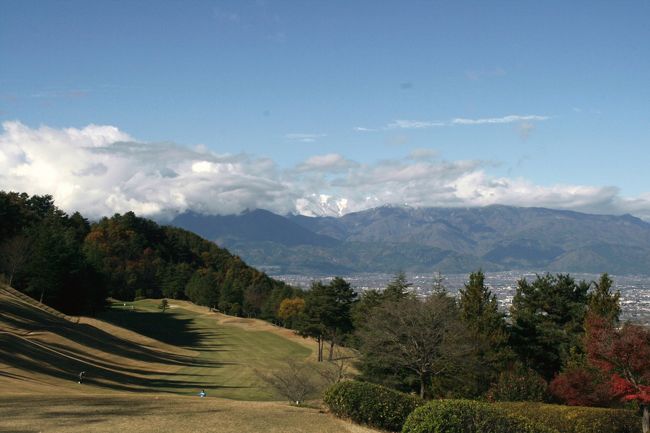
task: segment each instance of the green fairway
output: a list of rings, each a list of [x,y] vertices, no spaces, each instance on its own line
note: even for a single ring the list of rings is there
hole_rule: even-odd
[[[130,303],[116,303],[106,312],[102,314],[100,318],[149,337],[193,351],[198,354],[191,362],[172,373],[151,378],[151,391],[171,392],[188,395],[197,393],[201,388],[205,389],[208,395],[241,400],[268,400],[277,399],[259,378],[256,372],[264,372],[281,367],[286,359],[305,359],[312,353],[309,348],[271,332],[250,330],[232,325],[220,324],[215,315],[208,312],[200,313],[176,306],[174,301],[170,301],[171,307],[163,313],[157,308],[160,301],[150,300],[143,300]]]

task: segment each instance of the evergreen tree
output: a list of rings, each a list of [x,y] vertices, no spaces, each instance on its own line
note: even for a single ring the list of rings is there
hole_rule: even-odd
[[[328,292],[334,307],[326,321],[326,333],[330,344],[328,356],[330,362],[333,358],[333,354],[335,345],[340,343],[346,335],[350,334],[353,330],[352,311],[352,307],[357,298],[357,295],[348,282],[342,278],[337,277],[332,280],[328,286]]]
[[[409,290],[412,285],[407,279],[406,275],[403,271],[399,271],[396,275],[392,281],[388,284],[383,293],[384,300],[393,301],[398,301],[405,298],[409,296],[410,292]]]
[[[353,321],[354,327],[357,328],[372,314],[372,310],[380,305],[384,300],[383,293],[376,289],[370,289],[365,291],[360,295],[358,300],[354,305],[352,309],[351,314]]]
[[[618,323],[621,311],[620,302],[620,291],[613,292],[611,289],[613,284],[613,282],[606,272],[600,276],[599,282],[593,282],[594,288],[588,295],[588,310],[590,314],[594,314],[614,323]]]
[[[185,289],[194,272],[190,263],[177,263],[159,267],[160,275],[156,276],[161,280],[162,295],[167,298],[176,299],[183,299],[185,296]]]
[[[195,271],[186,285],[184,292],[188,299],[189,299],[196,304],[210,307],[211,308],[218,308],[219,293],[219,289],[217,281],[217,276],[215,272],[208,268],[200,268]]]
[[[435,295],[439,295],[443,296],[447,295],[447,290],[445,286],[445,278],[440,271],[434,273],[433,277],[432,286],[432,293]]]
[[[488,390],[490,383],[496,380],[500,371],[504,368],[506,361],[512,358],[507,346],[508,336],[506,328],[505,315],[498,310],[498,303],[496,297],[485,285],[484,273],[480,270],[469,275],[469,280],[460,291],[459,306],[461,319],[468,329],[476,359],[479,367],[467,371],[465,396],[479,396]]]
[[[306,293],[305,300],[305,308],[298,325],[298,330],[303,336],[307,336],[315,338],[318,344],[317,360],[319,362],[323,361],[323,350],[326,318],[330,315],[330,308],[329,297],[326,292],[327,288],[321,281],[312,283],[310,290]]]
[[[542,276],[538,275],[531,284],[525,279],[519,280],[517,290],[511,307],[512,325],[511,344],[524,364],[540,373],[546,380],[550,380],[559,370],[568,357],[572,347],[580,347],[584,329],[584,321],[587,308],[587,292],[590,286],[584,281],[577,282],[568,274],[555,275],[547,274]]]
[[[330,342],[328,359],[332,359],[335,345],[340,343],[344,337],[353,330],[352,313],[352,307],[356,299],[356,294],[348,282],[337,276],[327,285],[320,282],[314,282],[306,295],[304,312],[299,327],[302,334],[316,338],[319,344],[318,357],[319,362],[323,360],[323,345],[326,340]]]

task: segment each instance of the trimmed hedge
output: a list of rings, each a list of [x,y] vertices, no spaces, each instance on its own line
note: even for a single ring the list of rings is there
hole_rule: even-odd
[[[558,433],[557,431],[529,419],[514,415],[510,415],[488,403],[469,400],[453,400],[436,400],[416,409],[408,418],[403,427],[402,433]]]
[[[514,402],[510,403],[493,403],[496,407],[509,414],[522,416],[553,428],[562,433],[638,433],[641,429],[641,418],[633,411],[627,410],[555,405],[527,402]]]
[[[371,383],[352,381],[347,381],[335,384],[325,392],[323,399],[333,414],[343,418],[348,418],[356,422],[389,431],[400,431],[406,419],[413,410],[424,403],[420,398]]]
[[[638,433],[641,429],[641,418],[633,411],[629,410],[555,405],[531,402],[509,402],[489,403],[467,400],[440,400],[432,401],[425,405],[420,398],[371,383],[349,381],[336,384],[325,392],[324,400],[331,412],[337,416],[350,419],[356,422],[385,430],[408,433]]]

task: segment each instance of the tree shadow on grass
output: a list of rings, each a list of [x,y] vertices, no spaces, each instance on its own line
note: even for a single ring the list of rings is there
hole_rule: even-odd
[[[0,337],[0,345],[3,349],[0,353],[0,363],[35,373],[70,381],[77,382],[79,371],[86,371],[86,380],[78,386],[94,385],[122,391],[143,392],[157,391],[175,393],[186,393],[190,390],[199,389],[206,386],[206,381],[203,375],[179,375],[186,379],[181,381],[174,373],[162,376],[154,373],[142,376],[129,374],[120,370],[110,369],[101,364],[91,365],[81,359],[75,358],[48,346],[41,345],[37,343],[15,335],[3,333]],[[213,363],[213,368],[218,368],[218,363]],[[240,388],[238,387],[223,387],[227,388]]]
[[[0,362],[27,372],[45,375],[75,382],[80,371],[87,371],[86,383],[122,391],[187,393],[208,386],[212,389],[225,388],[248,388],[236,386],[219,387],[210,384],[210,374],[167,373],[163,370],[172,370],[176,367],[201,367],[218,368],[234,362],[219,362],[204,356],[187,356],[139,344],[86,323],[74,323],[23,305],[0,299],[0,327],[15,329],[17,333],[0,333]],[[114,309],[103,314],[101,319],[126,329],[168,344],[202,352],[214,352],[227,351],[229,345],[222,343],[226,334],[213,323],[182,312],[148,312]],[[110,355],[141,362],[139,365],[117,365]],[[157,371],[146,370],[142,363],[154,363],[158,365]],[[12,375],[16,382],[32,380],[32,377]],[[47,333],[59,338],[50,339]]]
[[[91,350],[96,350],[139,361],[172,364],[182,366],[194,366],[207,361],[200,361],[193,357],[176,354],[141,345],[114,335],[96,327],[88,324],[70,322],[51,315],[42,315],[20,305],[8,302],[1,302],[0,321],[9,327],[29,332],[46,331],[86,347]],[[125,311],[120,314],[121,320],[114,320],[114,324],[137,332],[141,329],[145,331],[143,335],[174,345],[181,345],[175,343],[184,342],[189,348],[200,343],[201,334],[190,329],[190,319],[181,319],[174,316],[160,313],[149,313]]]
[[[192,319],[184,318],[172,313],[131,311],[130,310],[110,309],[100,315],[101,319],[113,324],[133,331],[143,335],[160,341],[172,345],[189,348],[195,346],[200,340],[200,334],[192,330]]]
[[[28,399],[17,398],[5,404],[0,399],[0,409],[4,410],[9,409],[9,413],[15,418],[19,418],[26,413],[31,420],[37,419],[60,426],[75,425],[81,422],[86,425],[102,422],[114,417],[139,417],[144,414],[167,413],[170,409],[170,404],[150,399],[111,397],[85,396],[81,398],[75,397],[65,398],[53,397],[32,396]],[[192,414],[201,413],[216,414],[224,411],[224,409],[211,406],[202,405],[192,409]],[[41,407],[45,410],[34,411],[33,407]]]

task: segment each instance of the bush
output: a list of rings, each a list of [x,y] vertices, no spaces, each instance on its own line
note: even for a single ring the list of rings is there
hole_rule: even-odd
[[[547,382],[537,373],[531,369],[519,366],[510,371],[502,372],[499,376],[498,382],[492,385],[488,391],[487,395],[488,401],[524,401],[539,402],[546,401],[547,397]]]
[[[641,419],[634,411],[618,409],[610,409],[586,407],[566,406],[523,402],[521,403],[495,403],[494,405],[508,414],[519,415],[553,428],[562,433],[636,433],[640,432]]]
[[[346,381],[334,385],[326,391],[323,398],[332,413],[339,417],[348,418],[356,422],[391,431],[400,431],[406,419],[413,410],[424,403],[419,397],[413,396],[378,385],[364,382]]]
[[[416,409],[408,418],[403,427],[402,433],[547,433],[558,433],[554,429],[546,427],[529,419],[514,415],[510,415],[488,403],[466,400],[436,400]]]

